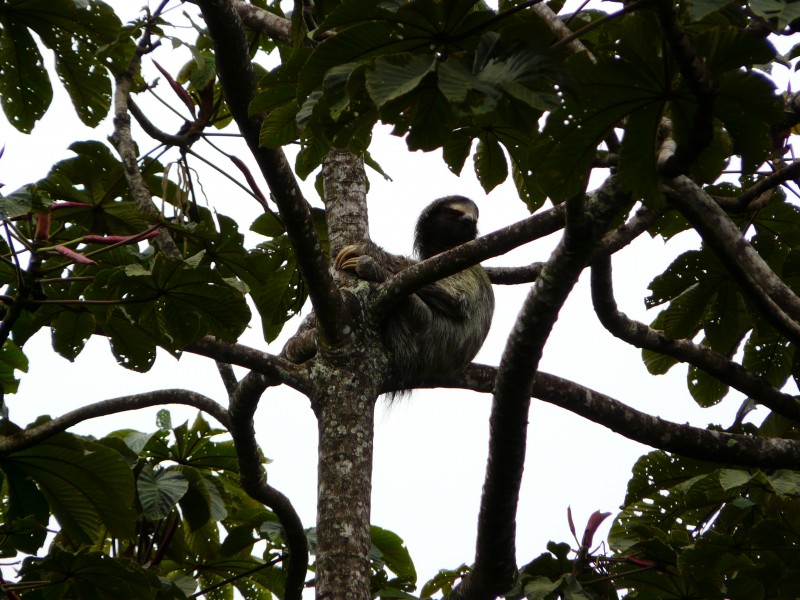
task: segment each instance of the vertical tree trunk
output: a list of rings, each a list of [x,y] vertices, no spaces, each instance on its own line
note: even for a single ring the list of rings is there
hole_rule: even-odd
[[[363,285],[348,289],[347,284],[356,282],[355,278],[346,275],[339,280],[346,292],[354,329],[345,348],[328,348],[318,357],[313,376],[315,391],[312,402],[318,420],[319,444],[316,581],[316,597],[322,599],[368,600],[370,596],[370,518],[374,407],[389,363],[378,336],[379,327],[364,328],[365,313],[363,309],[368,296]],[[326,157],[323,168],[326,214],[332,259],[345,246],[368,238],[368,219],[366,203],[366,178],[362,159],[348,152],[334,150]]]
[[[316,597],[322,599],[368,600],[370,596],[370,514],[373,449],[373,415],[376,391],[367,389],[356,377],[351,377],[336,391],[319,400],[316,409],[319,427],[319,447],[318,492]]]

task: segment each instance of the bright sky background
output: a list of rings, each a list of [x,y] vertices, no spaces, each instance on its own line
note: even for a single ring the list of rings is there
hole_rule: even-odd
[[[453,568],[473,560],[476,522],[487,451],[490,396],[463,391],[419,391],[389,408],[381,401],[376,419],[373,523],[396,532],[407,542],[422,584],[440,568]],[[544,552],[547,540],[572,542],[565,516],[571,504],[579,534],[593,510],[617,512],[634,462],[647,448],[558,408],[535,400],[531,406],[527,463],[519,507],[517,548],[520,565]],[[611,337],[595,319],[584,276],[566,304],[545,349],[541,370],[574,380],[646,412],[678,422],[730,424],[743,396],[732,392],[721,407],[701,411],[686,391],[686,368],[675,367],[667,376],[652,378],[644,368],[639,351]],[[117,366],[105,340],[93,339],[73,364],[53,353],[48,333],[42,331],[23,348],[32,364],[22,379],[19,394],[7,398],[13,420],[22,426],[41,414],[57,415],[95,401],[152,389],[185,387],[225,402],[225,393],[212,360],[186,355],[177,361],[163,352],[150,372],[142,376]],[[389,183],[371,171],[369,200],[372,238],[392,252],[410,254],[416,216],[431,200],[449,194],[463,194],[476,200],[481,210],[480,229],[485,234],[528,216],[510,181],[486,196],[476,182],[469,160],[460,178],[450,173],[438,153],[408,153],[403,142],[379,126],[370,152],[394,180]],[[316,505],[316,422],[306,399],[286,387],[267,391],[255,419],[262,451],[274,461],[268,468],[269,482],[291,498],[306,527],[314,525]],[[66,147],[77,139],[105,139],[113,130],[109,119],[93,132],[80,124],[63,89],[56,84],[54,104],[30,136],[19,134],[0,117],[0,142],[6,146],[0,163],[0,180],[6,193],[45,176],[54,162],[73,156]],[[621,310],[648,323],[656,316],[643,308],[649,282],[683,250],[699,246],[693,235],[680,235],[668,245],[645,235],[614,258],[616,296]],[[497,366],[507,336],[530,285],[495,287],[497,305],[492,331],[477,360]],[[244,232],[259,212],[257,203],[195,160],[209,204],[238,219]],[[154,431],[156,408],[85,422],[71,431],[98,436],[119,428]],[[523,265],[546,259],[558,238],[551,236],[486,263],[492,265]],[[189,57],[188,51],[165,44],[151,57],[174,73]],[[124,20],[134,17],[140,4],[124,0],[110,0]],[[159,108],[154,120],[164,131],[175,132],[180,122]],[[258,322],[241,339],[246,344],[263,349]],[[194,409],[172,407],[173,423],[195,417]],[[229,169],[227,161],[199,142],[194,148]],[[303,185],[307,198],[320,207],[311,176]],[[246,159],[244,144],[221,140],[221,144]],[[155,146],[136,128],[133,133],[144,152]],[[172,104],[179,105],[162,81],[158,92]],[[278,353],[288,333],[266,349]],[[148,57],[145,63],[150,80],[157,76]],[[580,3],[568,1],[566,13]],[[192,9],[175,3],[179,11]]]

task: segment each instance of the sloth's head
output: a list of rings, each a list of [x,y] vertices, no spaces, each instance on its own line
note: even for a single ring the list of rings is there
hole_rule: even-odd
[[[477,222],[479,213],[477,205],[467,197],[457,195],[444,197],[434,201],[423,210],[418,220],[416,227],[414,245],[415,255],[421,260],[425,259],[474,239],[477,235]]]

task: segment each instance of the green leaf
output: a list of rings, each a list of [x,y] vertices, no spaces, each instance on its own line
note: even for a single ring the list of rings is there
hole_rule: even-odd
[[[285,227],[276,213],[266,212],[257,217],[256,220],[251,224],[250,230],[266,237],[274,238],[284,234],[285,232]]]
[[[400,52],[418,43],[392,39],[392,26],[385,22],[372,22],[353,26],[325,40],[316,47],[302,69],[298,83],[298,98],[303,99],[314,89],[319,87],[329,70],[337,66],[362,60],[378,53],[387,54],[391,51]]]
[[[436,62],[432,57],[424,55],[416,55],[407,53],[378,57],[366,71],[366,87],[373,101],[379,109],[387,103],[417,88],[425,77],[433,72]]]
[[[795,350],[794,346],[768,325],[763,323],[756,326],[745,345],[742,364],[746,369],[763,377],[772,385],[778,389],[782,388],[791,373]]]
[[[153,366],[156,356],[156,344],[152,336],[148,335],[142,328],[137,326],[123,311],[117,310],[104,322],[104,331],[108,335],[110,347],[115,358],[120,365],[128,369],[139,372],[147,372]]]
[[[496,139],[487,135],[480,136],[474,157],[475,170],[482,187],[487,194],[498,185],[507,179],[508,173],[508,166],[505,155],[500,145]]]
[[[687,386],[692,397],[699,406],[706,407],[713,406],[720,402],[727,394],[729,390],[729,386],[721,382],[715,377],[696,367],[690,365],[688,370],[687,379]]]
[[[750,482],[754,477],[746,471],[735,469],[720,469],[719,474],[719,483],[725,491],[739,488]]]
[[[6,116],[10,123],[20,131],[30,133],[38,120],[42,117],[52,101],[53,92],[42,57],[36,44],[26,27],[5,14],[0,21],[0,99]]]
[[[373,525],[370,529],[371,541],[373,547],[373,551],[377,550],[381,561],[394,573],[399,577],[407,580],[410,582],[415,582],[417,577],[415,567],[408,551],[402,539],[394,533],[388,530]]]
[[[179,502],[185,519],[191,531],[195,533],[208,524],[224,520],[228,514],[221,491],[213,479],[207,476],[198,469],[185,466],[181,468],[181,472],[190,485]]]
[[[164,587],[155,572],[143,568],[132,560],[121,558],[112,558],[102,552],[89,552],[73,554],[53,545],[49,554],[44,558],[32,557],[26,558],[20,572],[22,585],[31,584],[35,587],[41,587],[42,582],[47,582],[48,594],[45,598],[73,598],[105,600],[124,598],[155,598],[160,593],[164,593]]]
[[[54,350],[66,359],[73,361],[83,349],[89,338],[95,333],[96,325],[95,318],[90,312],[82,310],[64,310],[58,314],[52,323],[52,340]]]
[[[755,172],[769,154],[772,148],[771,126],[782,118],[782,103],[779,96],[775,94],[774,84],[764,76],[752,71],[743,72],[738,70],[727,72],[717,78],[718,88],[715,101],[715,113],[724,124],[733,141],[735,153],[741,154],[744,172]]]
[[[473,135],[463,130],[458,130],[453,132],[449,139],[445,142],[442,148],[443,154],[443,158],[451,172],[459,176],[470,153],[472,146]]]
[[[689,6],[689,12],[693,20],[699,20],[712,13],[730,4],[730,0],[691,0],[688,2]]]
[[[136,481],[139,502],[141,503],[144,517],[150,521],[154,521],[166,518],[188,490],[189,484],[180,471],[167,469],[154,470],[153,466],[148,464],[142,470],[139,474]]]
[[[208,334],[212,334],[223,340],[235,341],[249,323],[250,311],[241,293],[233,287],[227,284],[219,274],[208,267],[199,265],[193,267],[183,261],[170,261],[158,254],[151,273],[133,265],[120,272],[117,283],[125,286],[124,290],[129,301],[129,311],[134,311],[134,303],[141,303],[137,316],[136,322],[168,349],[180,349]]]
[[[244,267],[236,272],[250,287],[250,292],[261,318],[264,336],[267,341],[273,341],[280,332],[285,322],[301,309],[306,297],[305,289],[302,285],[298,269],[287,238],[284,234],[262,245],[263,249],[255,250],[249,253]]]
[[[634,197],[643,197],[645,201],[656,202],[661,197],[659,176],[657,172],[656,157],[657,131],[662,118],[665,105],[663,102],[652,102],[628,116],[625,122],[625,131],[622,142],[619,160],[619,180],[622,186],[632,193]]]
[[[634,114],[650,106],[642,115],[650,123],[663,100],[666,86],[659,71],[646,70],[632,60],[602,60],[594,64],[582,53],[567,60],[567,64],[578,83],[577,95],[567,95],[564,108],[552,112],[547,121],[542,140],[537,143],[534,151],[537,168],[534,173],[542,188],[558,202],[584,191],[589,170],[602,140],[629,115]],[[656,148],[655,132],[648,126],[645,130],[629,135],[629,143],[634,143],[635,148]],[[629,180],[638,181],[633,175],[629,175]]]
[[[133,509],[134,491],[134,481],[129,466],[119,453],[101,444],[81,440],[72,434],[60,433],[28,449],[12,453],[0,459],[0,466],[10,465],[25,474],[33,480],[49,503],[52,513],[59,523],[63,533],[75,543],[92,545],[105,528],[112,536],[127,539],[134,535],[135,513]]]
[[[800,7],[797,3],[785,0],[751,0],[747,3],[753,11],[758,15],[769,21],[775,22],[777,29],[781,30],[788,26],[794,20],[800,18]]]
[[[13,219],[27,215],[30,213],[40,213],[48,211],[52,203],[46,194],[40,193],[36,186],[30,185],[19,189],[7,195],[0,198],[0,214],[5,219]],[[7,248],[7,244],[3,243],[4,248]]]
[[[19,381],[14,375],[16,371],[28,372],[28,360],[26,356],[18,346],[11,339],[6,339],[0,351],[0,393],[5,394],[16,393],[18,389]]]
[[[36,32],[43,44],[53,51],[56,59],[56,71],[70,96],[76,111],[84,124],[95,127],[106,115],[110,106],[111,82],[106,69],[106,63],[100,60],[98,53],[100,47],[115,43],[121,32],[121,23],[110,6],[96,0],[77,1],[71,0],[17,0],[11,4],[6,14],[18,24],[23,24]]]
[[[259,139],[259,145],[264,147],[277,148],[284,146],[297,139],[299,134],[296,119],[299,108],[296,102],[292,101],[280,106],[271,111],[262,121]]]

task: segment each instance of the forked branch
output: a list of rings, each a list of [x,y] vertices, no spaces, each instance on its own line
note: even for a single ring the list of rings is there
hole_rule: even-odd
[[[611,263],[610,256],[595,260],[592,266],[591,275],[591,285],[594,307],[600,321],[610,333],[629,344],[663,354],[693,365],[701,369],[752,398],[757,402],[790,419],[800,420],[800,402],[792,396],[779,391],[762,378],[747,371],[739,364],[706,346],[697,344],[688,339],[668,339],[662,332],[654,330],[643,323],[632,320],[618,310],[613,294]]]

